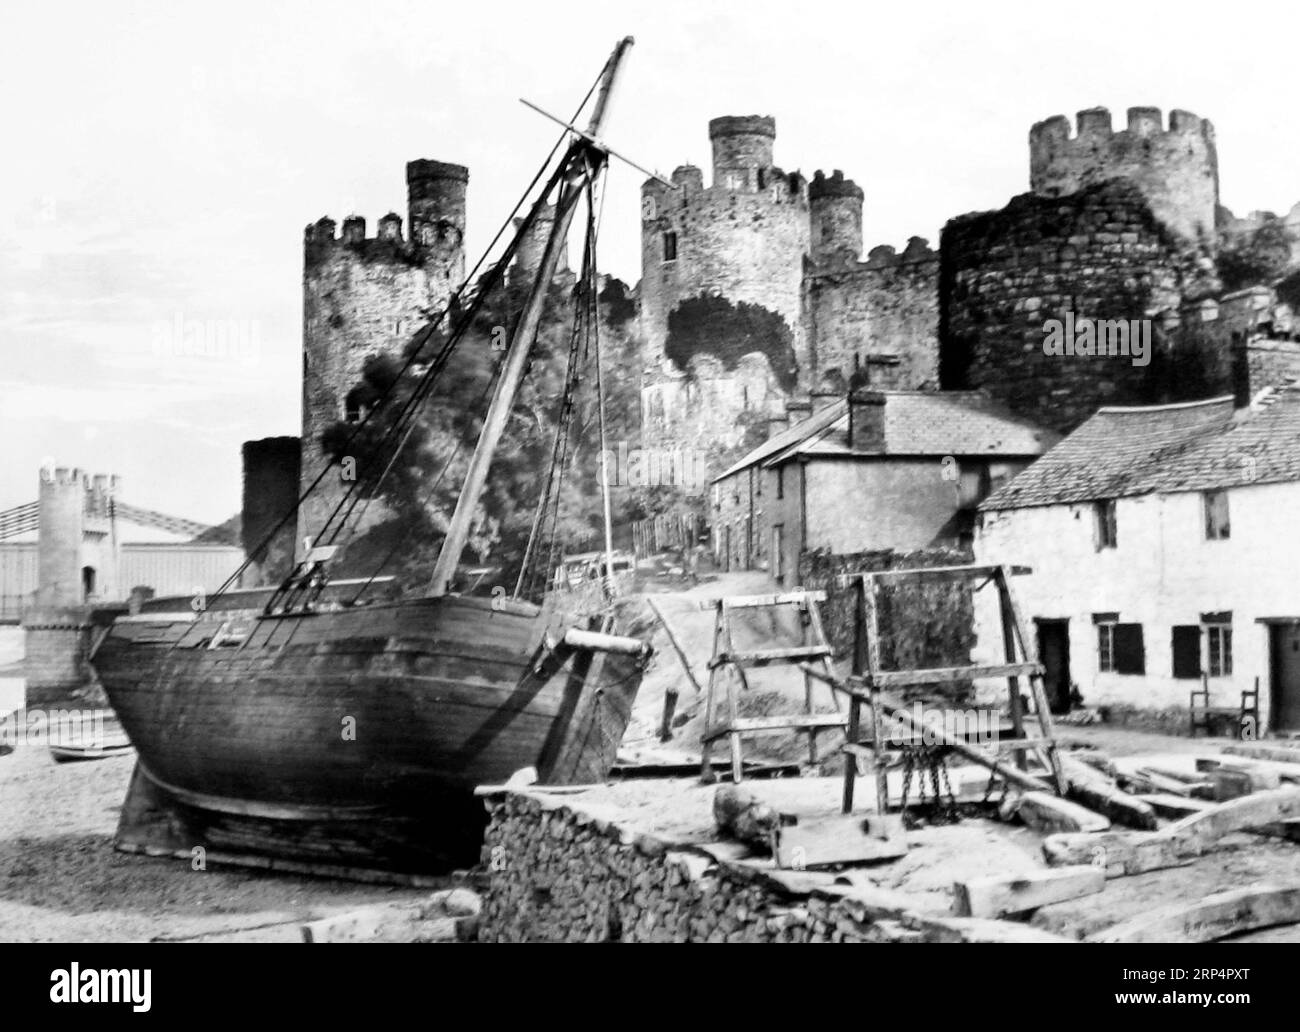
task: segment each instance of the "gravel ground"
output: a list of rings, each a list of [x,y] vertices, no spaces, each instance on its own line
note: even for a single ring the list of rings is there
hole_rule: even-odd
[[[429,890],[378,886],[216,867],[196,873],[183,861],[122,854],[112,849],[112,838],[134,761],[133,754],[83,763],[55,764],[44,747],[22,746],[0,760],[0,941],[132,941],[222,936],[250,941],[300,940],[297,923],[376,903],[428,897]]]

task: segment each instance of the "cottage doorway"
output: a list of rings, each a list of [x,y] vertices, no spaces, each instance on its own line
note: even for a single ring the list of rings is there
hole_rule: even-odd
[[[1071,706],[1071,689],[1069,635],[1069,619],[1048,619],[1036,618],[1038,659],[1044,668],[1044,689],[1050,712],[1058,715],[1068,713]]]
[[[1270,625],[1271,651],[1271,725],[1273,730],[1284,731],[1300,731],[1300,623],[1286,623]]]
[[[783,559],[784,555],[783,542],[783,523],[772,526],[771,541],[771,551],[772,557],[771,562],[774,580],[779,584],[784,585],[784,570]]]

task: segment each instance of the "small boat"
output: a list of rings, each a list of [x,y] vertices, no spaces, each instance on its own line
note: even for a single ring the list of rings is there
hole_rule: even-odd
[[[440,371],[524,235],[555,198],[552,230],[503,360],[426,593],[394,601],[374,589],[377,577],[359,585],[330,577],[339,527],[320,530],[305,557],[278,588],[221,591],[196,608],[189,599],[155,599],[111,622],[90,659],[139,757],[116,836],[120,850],[191,857],[199,846],[213,859],[372,878],[376,872],[430,874],[477,860],[485,814],[474,787],[502,783],[524,767],[535,767],[543,784],[603,781],[613,765],[650,649],[646,642],[619,634],[615,606],[608,598],[602,613],[577,612],[562,599],[472,596],[452,590],[489,469],[534,348],[544,301],[580,201],[594,219],[593,178],[602,174],[609,154],[599,142],[602,116],[630,38],[621,42],[603,69],[589,129],[568,128],[569,143],[505,253],[467,295],[464,287],[448,307],[449,331],[426,325],[411,342],[410,355],[442,340],[435,358],[422,364],[420,385]],[[596,305],[594,253],[584,263],[588,289],[574,292],[580,304]],[[568,384],[578,383],[573,349]],[[606,504],[606,551],[612,554]]]
[[[48,749],[55,763],[77,762],[103,759],[131,753],[134,749],[115,715],[98,713],[92,718],[52,725],[49,731]]]

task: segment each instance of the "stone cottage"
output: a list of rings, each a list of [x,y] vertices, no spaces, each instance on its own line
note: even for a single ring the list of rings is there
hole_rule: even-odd
[[[1300,729],[1300,501],[1300,389],[1293,383],[1199,402],[1148,407],[1103,408],[1032,466],[981,503],[975,545],[976,562],[1025,565],[1033,572],[1012,580],[1044,665],[1049,702],[1057,713],[1070,709],[1072,684],[1087,704],[1178,730],[1187,727],[1190,690],[1208,684],[1211,706],[1239,707],[1242,691],[1259,686],[1260,730]],[[992,661],[1002,643],[996,612],[977,608],[979,662]]]
[[[814,394],[807,415],[743,457],[711,483],[716,559],[727,569],[767,569],[781,585],[794,584],[802,553],[820,548],[839,554],[889,549],[906,550],[970,545],[976,504],[1025,467],[1060,438],[1012,414],[980,392],[858,391],[846,395]]]

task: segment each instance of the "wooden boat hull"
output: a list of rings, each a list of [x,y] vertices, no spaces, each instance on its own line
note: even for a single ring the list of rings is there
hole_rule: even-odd
[[[205,614],[197,624],[159,619],[116,621],[91,659],[110,700],[140,758],[132,792],[148,800],[124,807],[119,844],[175,852],[198,846],[220,852],[249,852],[348,867],[427,872],[475,859],[484,813],[471,794],[476,785],[502,782],[523,767],[534,766],[550,782],[581,783],[605,778],[626,726],[643,664],[636,657],[578,652],[549,678],[528,677],[547,631],[559,630],[556,622],[531,605],[493,606],[490,599],[446,597],[277,617],[245,618],[242,635],[232,613]]]

